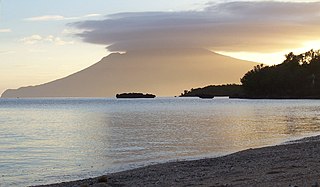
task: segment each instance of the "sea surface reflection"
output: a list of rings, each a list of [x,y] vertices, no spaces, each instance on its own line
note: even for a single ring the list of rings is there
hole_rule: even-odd
[[[123,100],[107,99],[82,99],[0,99],[0,186],[21,186],[52,183],[101,175],[105,173],[123,170],[160,162],[217,156],[249,148],[278,144],[289,140],[320,133],[320,100],[251,100],[223,99],[203,100],[195,98],[168,98]]]

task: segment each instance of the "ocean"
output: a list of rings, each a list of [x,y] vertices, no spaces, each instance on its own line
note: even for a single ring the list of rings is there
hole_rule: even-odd
[[[0,99],[0,186],[23,186],[54,183],[97,176],[112,172],[126,170],[147,165],[171,161],[188,160],[219,156],[246,149],[279,144],[287,141],[309,136],[320,134],[320,100],[245,100],[222,98],[217,98],[208,100],[196,98],[167,98],[143,99],[78,98],[49,98],[45,99]]]

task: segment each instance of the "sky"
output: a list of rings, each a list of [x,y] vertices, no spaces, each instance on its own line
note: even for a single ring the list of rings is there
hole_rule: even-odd
[[[17,88],[22,86],[35,85],[61,78],[92,65],[111,52],[137,49],[190,46],[204,48],[241,59],[270,64],[281,63],[285,54],[291,51],[298,53],[306,51],[312,48],[320,50],[320,1],[234,1],[186,0],[164,0],[160,1],[140,0],[28,0],[0,0],[0,93],[9,88]]]

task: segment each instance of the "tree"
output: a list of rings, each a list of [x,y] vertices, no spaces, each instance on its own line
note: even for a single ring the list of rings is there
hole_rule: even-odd
[[[288,53],[285,60],[281,64],[272,66],[268,66],[258,65],[248,72],[241,78],[241,82],[247,95],[254,97],[281,97],[309,97],[320,96],[320,51],[309,50],[311,51],[296,55],[292,52]]]

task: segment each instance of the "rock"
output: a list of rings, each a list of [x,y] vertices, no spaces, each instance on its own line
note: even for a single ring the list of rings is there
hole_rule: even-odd
[[[101,176],[98,178],[98,183],[107,183],[108,181],[108,177],[105,175]]]
[[[313,187],[319,187],[319,185],[316,181],[312,186]]]

